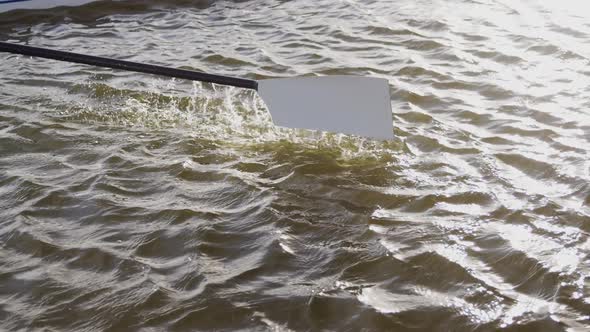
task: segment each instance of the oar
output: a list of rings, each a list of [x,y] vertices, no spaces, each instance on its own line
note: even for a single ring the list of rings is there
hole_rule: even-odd
[[[139,63],[22,45],[0,42],[0,51],[63,61],[165,76],[212,83],[256,90],[264,101],[275,124],[279,126],[345,133],[379,139],[393,139],[392,116],[388,81],[384,79],[353,76],[332,76],[267,79],[258,81]]]

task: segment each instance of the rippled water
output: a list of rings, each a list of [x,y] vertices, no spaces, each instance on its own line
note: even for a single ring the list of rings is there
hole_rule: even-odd
[[[348,136],[275,128],[259,98],[250,91],[10,55],[0,54],[0,323],[3,330],[114,331],[272,330],[277,331],[509,330],[534,331],[588,330],[590,326],[590,8],[585,1],[416,1],[189,1],[98,3],[74,9],[0,14],[0,39],[36,45],[256,79],[305,75],[355,74],[389,79],[396,140],[384,143]]]

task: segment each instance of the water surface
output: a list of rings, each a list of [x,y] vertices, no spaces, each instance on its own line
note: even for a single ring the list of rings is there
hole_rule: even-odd
[[[0,40],[255,79],[309,75],[354,74],[389,79],[396,140],[382,143],[351,136],[275,128],[260,99],[251,91],[11,55],[0,54],[0,325],[8,331],[206,331],[403,331],[407,330],[468,331],[581,331],[590,329],[590,9],[585,1],[406,1],[261,1],[178,1],[99,3],[73,9],[0,14]]]

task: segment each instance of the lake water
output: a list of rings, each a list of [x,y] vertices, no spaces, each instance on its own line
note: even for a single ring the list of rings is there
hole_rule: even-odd
[[[314,1],[255,1],[170,1],[95,3],[81,8],[0,14],[0,40],[254,79],[308,75],[363,75],[389,79],[395,139],[386,143],[350,136],[274,127],[261,100],[251,91],[12,55],[0,54],[0,329],[12,331],[474,331],[587,331],[590,327],[590,5],[584,0]]]

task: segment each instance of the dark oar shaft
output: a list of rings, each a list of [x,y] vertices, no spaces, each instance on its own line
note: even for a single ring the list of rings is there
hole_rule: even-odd
[[[124,70],[165,76],[190,80],[207,82],[257,90],[258,81],[245,79],[223,76],[166,67],[112,59],[74,53],[21,45],[3,42],[0,42],[0,52],[6,52],[30,56],[33,56],[62,61],[78,63],[90,65]]]

